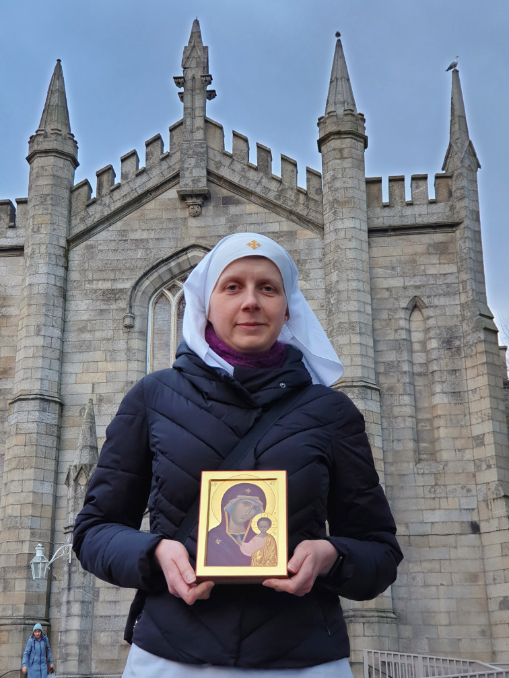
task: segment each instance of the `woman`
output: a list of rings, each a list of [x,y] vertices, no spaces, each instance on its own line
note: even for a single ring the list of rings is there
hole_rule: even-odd
[[[265,493],[257,486],[250,483],[241,483],[230,488],[224,493],[221,503],[221,524],[209,531],[207,539],[206,562],[207,566],[251,566],[251,557],[243,553],[241,546],[246,541],[256,536],[253,530],[249,528],[252,518],[265,511],[266,501]]]
[[[393,583],[402,554],[395,538],[395,525],[375,470],[362,416],[346,395],[330,388],[344,370],[321,326],[299,289],[297,268],[288,253],[275,242],[260,234],[244,233],[225,237],[196,267],[185,283],[184,339],[172,368],[147,375],[127,394],[107,432],[107,438],[75,528],[74,548],[84,568],[109,582],[147,592],[144,607],[136,625],[124,678],[201,676],[245,676],[247,668],[256,676],[349,677],[349,643],[338,595],[357,600],[373,599]],[[301,394],[244,459],[242,470],[287,470],[288,483],[289,579],[266,579],[262,585],[216,585],[209,581],[197,584],[193,568],[196,552],[196,528],[184,545],[172,539],[199,492],[201,471],[215,469],[268,408],[298,389]],[[138,531],[148,501],[151,518],[150,534]]]
[[[25,675],[28,671],[28,678],[47,678],[49,672],[53,672],[53,661],[51,649],[48,638],[42,631],[42,627],[40,623],[36,623],[33,628],[33,632],[27,642],[22,661],[22,671]]]

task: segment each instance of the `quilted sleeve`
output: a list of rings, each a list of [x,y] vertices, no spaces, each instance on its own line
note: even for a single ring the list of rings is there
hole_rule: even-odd
[[[364,418],[352,402],[343,394],[339,394],[338,428],[331,444],[331,473],[328,503],[329,540],[337,549],[339,557],[324,583],[345,598],[361,601],[373,599],[388,588],[396,579],[398,565],[403,557],[395,536],[396,526],[376,471],[370,446],[365,430]]]
[[[147,423],[144,399],[144,380],[140,380],[125,396],[115,417],[108,428],[96,470],[90,482],[83,507],[76,520],[74,531],[73,548],[83,568],[101,579],[118,586],[152,591],[165,583],[160,569],[154,562],[152,556],[162,536],[139,531],[150,493],[152,455],[149,444]]]

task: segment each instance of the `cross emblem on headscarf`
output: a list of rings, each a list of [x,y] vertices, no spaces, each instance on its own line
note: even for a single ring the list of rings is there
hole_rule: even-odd
[[[251,242],[247,243],[247,246],[251,247],[254,250],[262,245],[256,242],[257,241],[253,239]]]
[[[246,494],[250,494],[251,492],[252,491],[248,488],[245,489]]]

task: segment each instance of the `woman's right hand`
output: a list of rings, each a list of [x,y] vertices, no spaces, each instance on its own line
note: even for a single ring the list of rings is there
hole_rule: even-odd
[[[163,571],[170,593],[175,596],[183,599],[187,604],[192,605],[196,600],[209,598],[211,590],[214,585],[211,581],[203,582],[199,584],[196,583],[196,575],[190,564],[189,555],[184,545],[179,542],[171,540],[163,539],[158,545],[154,553],[155,559]]]
[[[24,666],[22,668],[22,673],[25,674],[27,673],[27,668],[28,667]]]

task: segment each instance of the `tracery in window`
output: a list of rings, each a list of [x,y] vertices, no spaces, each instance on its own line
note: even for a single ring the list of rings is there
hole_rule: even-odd
[[[154,294],[149,305],[148,324],[147,373],[170,367],[174,361],[177,348],[182,339],[182,331],[185,302],[183,291],[184,279],[174,280]]]

